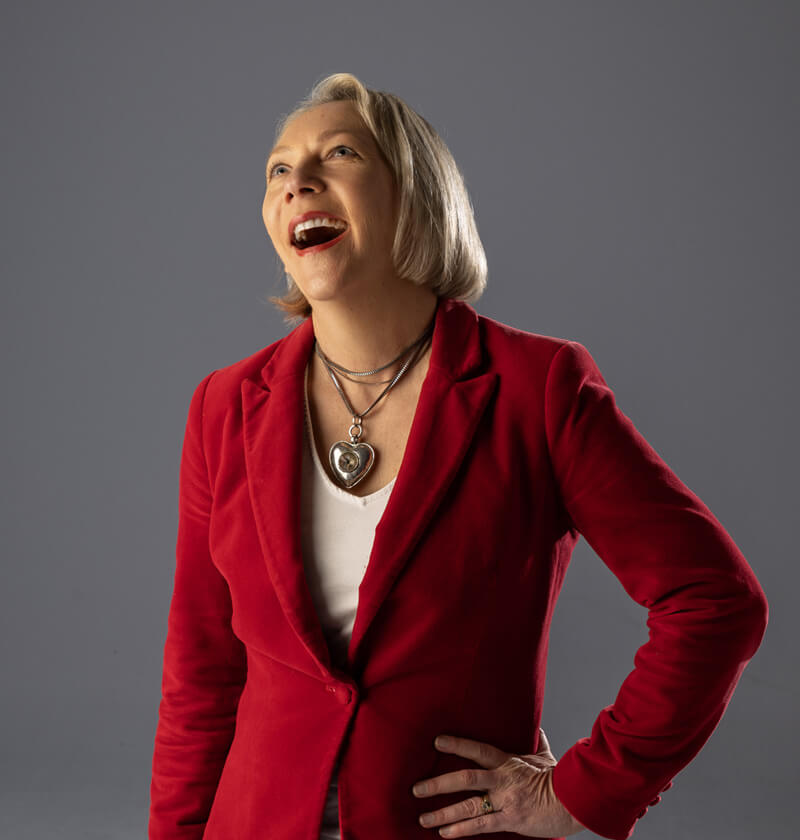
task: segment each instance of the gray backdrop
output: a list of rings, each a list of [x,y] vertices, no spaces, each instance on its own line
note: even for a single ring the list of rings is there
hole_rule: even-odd
[[[796,518],[797,355],[792,335],[798,314],[798,5],[790,2],[284,2],[4,2],[0,30],[2,73],[3,462],[2,719],[0,834],[4,838],[143,838],[176,535],[178,458],[191,391],[206,373],[255,352],[287,332],[280,316],[264,299],[284,287],[260,214],[265,162],[276,119],[328,72],[352,71],[369,86],[398,93],[438,128],[464,172],[490,264],[489,284],[477,310],[519,328],[578,340],[589,348],[626,413],[682,480],[709,505],[744,553],[765,589],[771,608],[768,631],[711,740],[635,830],[643,838],[742,838],[796,835],[798,675],[793,618],[798,573],[792,528]],[[543,725],[557,757],[584,735],[632,668],[634,651],[647,640],[646,615],[582,540],[574,555],[553,625]]]

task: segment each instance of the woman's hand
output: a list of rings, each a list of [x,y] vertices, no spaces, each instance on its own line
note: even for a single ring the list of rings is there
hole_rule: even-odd
[[[459,803],[422,815],[419,820],[424,827],[439,828],[439,834],[448,837],[461,837],[492,832],[511,832],[530,837],[563,837],[586,829],[563,806],[553,791],[551,773],[557,762],[551,751],[544,731],[540,729],[539,749],[535,755],[513,755],[482,742],[450,736],[439,736],[436,740],[436,749],[469,758],[486,769],[469,768],[418,782],[413,789],[415,796],[422,797],[457,791],[483,791],[487,793],[493,809],[489,814],[484,812],[482,794],[472,796]]]

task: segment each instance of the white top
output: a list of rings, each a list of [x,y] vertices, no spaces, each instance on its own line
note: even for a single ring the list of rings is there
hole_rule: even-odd
[[[382,515],[394,484],[395,478],[382,488],[365,496],[356,496],[335,484],[326,473],[317,453],[307,396],[307,369],[305,379],[305,401],[306,433],[303,454],[301,490],[301,523],[302,545],[306,578],[335,665],[344,671],[358,603],[358,588],[366,570],[373,543],[375,528]],[[338,819],[338,762],[332,777],[324,811],[320,840],[341,840]]]

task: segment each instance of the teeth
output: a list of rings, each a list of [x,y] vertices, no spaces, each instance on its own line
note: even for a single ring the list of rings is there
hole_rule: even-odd
[[[340,220],[329,217],[317,217],[302,222],[296,225],[293,232],[294,237],[297,241],[301,241],[307,238],[305,232],[315,227],[332,227],[338,229],[346,229],[346,223]]]

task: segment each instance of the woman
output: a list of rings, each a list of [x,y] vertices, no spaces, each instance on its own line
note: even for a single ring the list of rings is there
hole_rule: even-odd
[[[289,279],[289,294],[275,302],[300,324],[283,338],[232,365],[210,372],[198,385],[190,403],[181,462],[176,574],[169,617],[151,789],[150,838],[403,840],[430,835],[564,837],[584,829],[622,840],[710,736],[767,627],[767,600],[746,560],[709,509],[678,479],[622,413],[589,352],[579,342],[525,332],[477,314],[471,305],[485,287],[486,263],[463,182],[450,153],[431,126],[397,97],[367,89],[349,73],[324,78],[280,126],[267,163],[263,221]],[[614,703],[600,712],[591,731],[556,762],[540,724],[550,619],[575,542],[582,533],[635,601],[649,609],[649,635]]]

